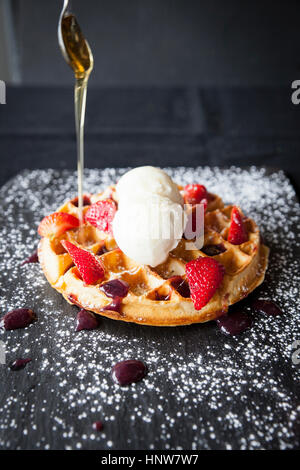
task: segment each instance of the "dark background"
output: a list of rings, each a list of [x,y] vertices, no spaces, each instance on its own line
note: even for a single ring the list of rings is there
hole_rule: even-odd
[[[92,47],[95,59],[95,67],[90,82],[91,86],[168,86],[173,85],[222,86],[267,86],[278,85],[287,86],[300,74],[299,33],[299,2],[295,1],[197,0],[73,0],[72,5],[81,26]],[[56,31],[62,0],[13,0],[12,4],[21,82],[25,84],[40,84],[71,85],[71,72],[64,62],[58,49]]]
[[[86,138],[86,167],[131,166],[149,163],[162,166],[192,165],[267,165],[284,169],[299,189],[300,185],[299,153],[300,149],[299,119],[300,107],[291,103],[291,83],[300,77],[299,2],[191,0],[132,0],[127,2],[120,0],[78,0],[71,3],[94,54],[95,66],[90,79],[87,107]],[[63,60],[57,44],[57,23],[62,1],[54,0],[0,0],[0,45],[0,78],[7,81],[7,105],[0,105],[0,156],[1,166],[0,185],[22,168],[75,168],[76,162],[73,107],[73,74]]]

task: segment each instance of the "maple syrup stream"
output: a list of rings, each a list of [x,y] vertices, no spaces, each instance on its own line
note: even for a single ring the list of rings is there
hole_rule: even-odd
[[[65,0],[59,23],[58,34],[59,44],[65,59],[74,72],[75,80],[74,94],[75,116],[75,120],[77,144],[77,163],[78,185],[78,203],[80,226],[83,221],[82,211],[83,205],[83,180],[84,158],[84,127],[88,79],[93,68],[94,61],[92,53],[87,41],[84,37],[74,14],[68,11],[68,1]]]

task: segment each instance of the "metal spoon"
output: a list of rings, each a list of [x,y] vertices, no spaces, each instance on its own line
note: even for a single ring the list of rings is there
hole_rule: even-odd
[[[60,16],[58,26],[58,42],[63,55],[66,61],[73,70],[76,78],[88,78],[93,68],[94,61],[92,53],[88,43],[84,37],[77,21],[69,6],[69,0],[64,0],[64,4]]]

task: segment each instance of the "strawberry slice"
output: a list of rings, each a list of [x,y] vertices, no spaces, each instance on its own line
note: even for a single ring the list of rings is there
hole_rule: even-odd
[[[110,199],[98,201],[90,206],[85,215],[85,220],[100,230],[108,233],[113,236],[112,227],[112,222],[114,218],[117,209],[116,205],[114,201]]]
[[[186,273],[194,306],[196,310],[199,310],[207,304],[221,284],[225,273],[225,269],[223,265],[213,258],[205,257],[199,257],[198,259],[190,261],[186,265]]]
[[[45,237],[49,237],[53,235],[58,236],[68,230],[79,226],[79,220],[74,216],[70,214],[62,212],[56,212],[52,214],[43,218],[38,228],[38,232],[40,236]]]
[[[61,243],[62,243],[63,247],[67,250],[70,255],[80,274],[85,284],[95,284],[104,277],[104,271],[103,267],[101,263],[92,253],[80,248],[74,244],[64,239]]]
[[[189,184],[185,186],[184,191],[184,196],[185,202],[193,205],[195,204],[199,204],[203,199],[207,199],[207,194],[208,194],[205,186],[204,185],[196,184]],[[207,205],[207,200],[206,203]]]
[[[231,244],[236,245],[238,245],[248,241],[248,236],[246,228],[244,224],[242,216],[238,208],[239,207],[234,206],[231,213],[231,222],[228,235],[228,240]]]

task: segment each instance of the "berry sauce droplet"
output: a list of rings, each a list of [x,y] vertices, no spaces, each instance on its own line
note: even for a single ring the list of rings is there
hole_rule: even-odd
[[[112,377],[114,381],[118,384],[122,386],[128,385],[132,383],[137,382],[143,379],[147,373],[147,369],[144,363],[138,360],[126,360],[118,363],[113,366],[112,371]]]
[[[109,304],[101,309],[101,311],[114,311],[120,313],[121,311],[121,300],[119,297],[115,297],[110,304]]]
[[[39,261],[38,257],[38,253],[37,250],[20,264],[22,265],[20,266],[26,265],[24,264],[34,263],[38,263]]]
[[[16,309],[9,312],[4,315],[0,322],[0,327],[4,327],[7,330],[11,330],[21,328],[25,328],[37,319],[35,313],[30,309],[24,308]]]
[[[91,205],[91,200],[89,196],[87,195],[83,195],[83,206],[87,206]],[[78,197],[76,197],[72,199],[71,202],[75,207],[78,207]]]
[[[214,244],[216,245],[210,244],[212,245],[207,245],[201,248],[201,251],[205,253],[208,256],[215,256],[225,252],[226,250],[225,246],[222,244]]]
[[[95,329],[97,328],[99,324],[97,319],[93,313],[88,311],[84,309],[83,309],[78,312],[77,317],[76,330],[74,331],[78,332],[84,329],[86,330],[90,330]]]
[[[166,294],[161,294],[157,291],[155,291],[155,300],[158,301],[166,301],[170,300],[170,293]]]
[[[122,298],[127,296],[129,287],[128,283],[122,280],[116,279],[115,279],[101,285],[100,288],[105,294],[107,296],[113,298],[117,297],[121,297]]]
[[[180,276],[174,276],[171,281],[171,285],[175,288],[180,295],[185,298],[189,298],[190,296],[190,289],[187,281]]]
[[[10,369],[13,371],[17,371],[25,368],[27,364],[28,363],[32,361],[33,360],[28,358],[26,359],[19,358],[10,364]]]
[[[223,333],[227,335],[232,336],[239,335],[247,329],[251,327],[252,323],[252,317],[248,313],[240,311],[236,311],[228,315],[224,315],[216,320],[217,325],[221,331]]]
[[[279,306],[274,303],[274,302],[267,300],[258,299],[253,302],[252,307],[258,312],[263,313],[267,315],[274,316],[282,315],[283,313],[279,307]]]
[[[108,252],[108,250],[105,246],[104,243],[99,249],[96,254],[98,256],[100,256]]]
[[[93,423],[93,428],[97,431],[99,432],[103,430],[103,423],[101,421],[97,421]]]

